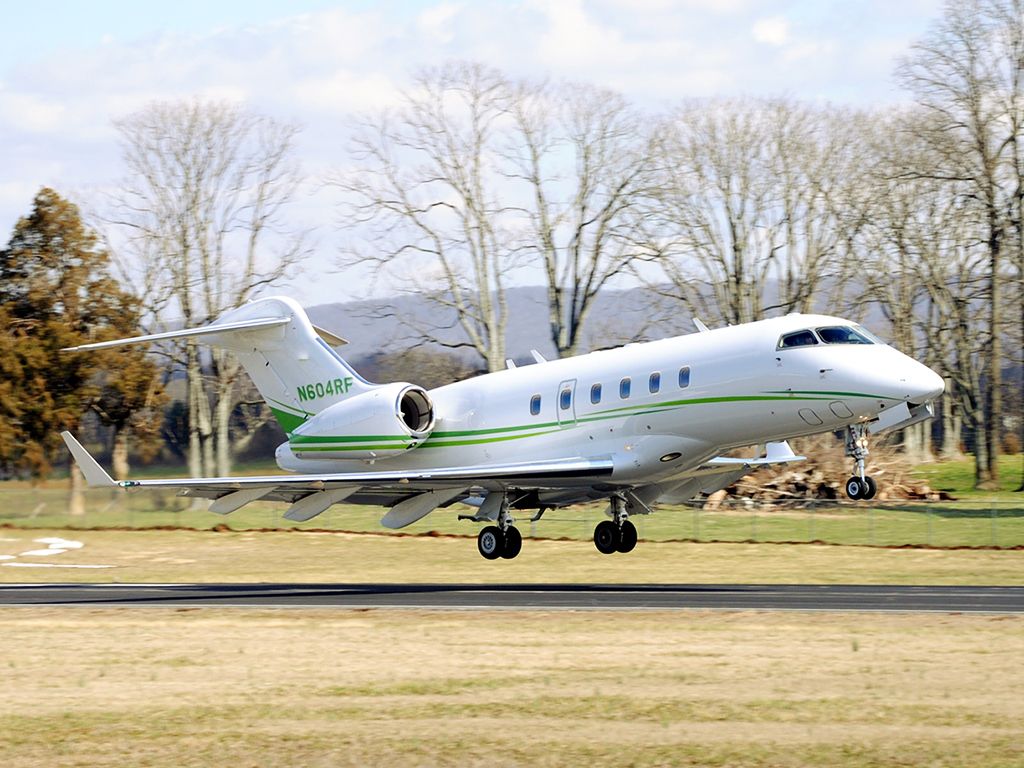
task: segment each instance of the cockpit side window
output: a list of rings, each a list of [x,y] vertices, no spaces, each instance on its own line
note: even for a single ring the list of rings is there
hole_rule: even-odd
[[[819,336],[824,343],[829,344],[871,344],[875,343],[867,334],[851,326],[830,326],[816,329]]]
[[[816,345],[818,342],[817,338],[811,330],[802,330],[796,332],[783,335],[779,340],[778,347],[780,349],[792,348],[805,346]]]

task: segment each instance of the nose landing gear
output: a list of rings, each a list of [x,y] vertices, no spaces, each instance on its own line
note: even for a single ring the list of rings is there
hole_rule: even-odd
[[[613,519],[603,521],[596,526],[594,534],[594,543],[599,552],[606,554],[611,554],[616,552],[627,553],[633,550],[637,543],[638,535],[636,527],[628,518],[625,498],[614,494],[611,498],[611,510]]]
[[[848,496],[854,500],[866,500],[874,497],[877,489],[876,481],[865,473],[865,459],[869,455],[866,425],[856,424],[848,426],[846,431],[845,450],[847,456],[851,456],[855,462],[855,472],[846,482],[845,488]]]

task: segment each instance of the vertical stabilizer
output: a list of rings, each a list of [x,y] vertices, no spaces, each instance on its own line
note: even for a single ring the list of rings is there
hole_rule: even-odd
[[[227,312],[207,326],[69,347],[66,351],[102,349],[130,344],[194,337],[231,351],[237,356],[286,433],[290,434],[313,415],[347,398],[377,387],[366,381],[337,354],[324,337],[335,343],[345,343],[341,338],[313,326],[302,307],[289,297],[270,297],[254,301]]]
[[[289,434],[313,415],[338,402],[375,387],[360,376],[321,336],[299,304],[288,297],[271,297],[254,301],[224,314],[208,327],[213,330],[219,325],[278,318],[287,319],[286,324],[216,333],[209,338],[209,342],[233,352],[244,367],[285,431]]]

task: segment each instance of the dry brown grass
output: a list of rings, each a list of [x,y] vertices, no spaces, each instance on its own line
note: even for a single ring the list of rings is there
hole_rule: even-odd
[[[8,608],[0,610],[0,657],[4,694],[0,699],[0,754],[3,766],[336,766],[361,765],[818,766],[1019,766],[1024,735],[1024,617],[716,612],[474,612],[298,610]]]
[[[631,555],[600,556],[590,542],[527,540],[520,557],[513,561],[483,561],[472,538],[421,538],[335,533],[289,532],[102,531],[35,531],[0,529],[0,555],[18,553],[38,546],[32,540],[48,536],[63,536],[84,542],[84,548],[47,558],[17,558],[55,565],[102,564],[117,566],[106,570],[79,570],[71,568],[29,568],[0,566],[0,583],[72,581],[99,582],[290,582],[369,583],[373,582],[568,583],[811,583],[1024,585],[1024,551],[898,550],[813,545],[641,543]]]

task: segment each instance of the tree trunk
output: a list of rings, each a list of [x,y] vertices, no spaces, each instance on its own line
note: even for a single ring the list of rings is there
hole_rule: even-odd
[[[199,398],[196,393],[202,393],[202,385],[199,354],[195,344],[189,342],[187,353],[187,375],[188,429],[189,436],[188,445],[188,460],[189,472],[192,477],[200,477],[204,475],[203,471],[201,438],[199,424]]]
[[[120,480],[127,479],[130,471],[129,462],[129,430],[124,427],[115,427],[111,460],[113,475],[115,479]]]
[[[68,507],[69,515],[73,517],[81,517],[85,515],[85,500],[84,493],[85,485],[83,476],[79,468],[76,463],[72,462],[70,470],[70,489]]]
[[[230,473],[231,467],[230,417],[233,410],[234,402],[232,395],[234,377],[227,381],[223,380],[226,375],[222,367],[221,372],[222,380],[218,382],[217,393],[217,400],[214,413],[216,472],[219,477],[227,477]]]
[[[979,489],[988,488],[991,480],[989,473],[987,425],[985,418],[984,408],[979,406],[975,408],[973,415],[975,467],[975,487]]]
[[[953,408],[953,401],[951,396],[948,394],[941,398],[941,412],[943,440],[940,455],[943,459],[957,459],[962,458],[961,444],[962,434],[962,419],[958,412]],[[946,379],[946,386],[947,394],[953,384],[951,379]]]
[[[998,460],[1001,452],[1002,402],[1001,384],[1002,384],[1000,283],[999,279],[1000,255],[999,236],[992,223],[993,234],[990,240],[990,305],[989,309],[991,337],[989,347],[987,394],[985,401],[985,418],[987,434],[987,478],[981,486],[987,489],[998,489],[999,473]]]

